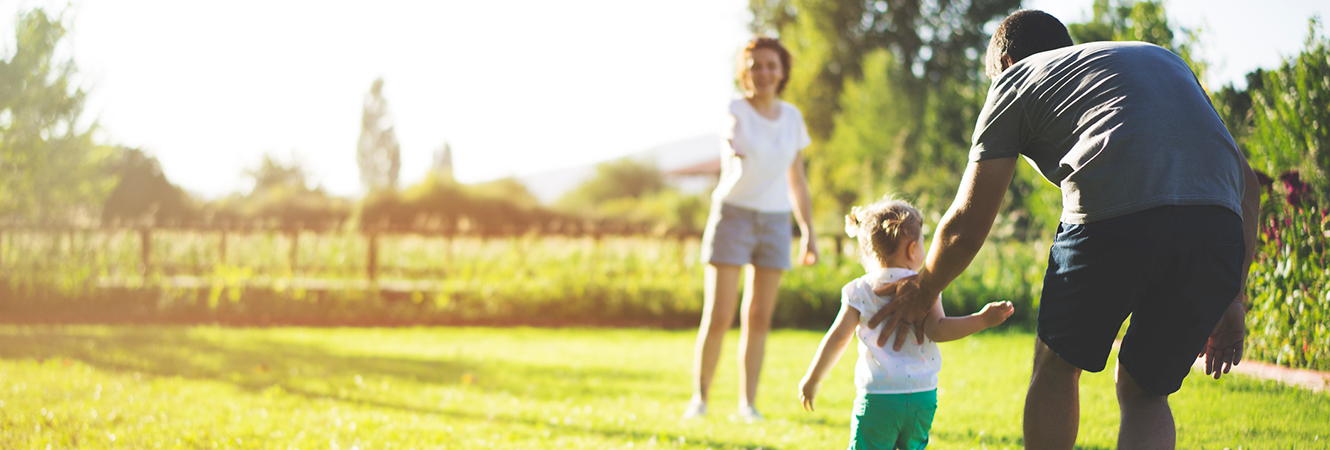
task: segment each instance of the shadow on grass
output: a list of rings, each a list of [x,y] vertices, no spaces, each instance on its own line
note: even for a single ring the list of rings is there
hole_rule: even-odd
[[[1013,445],[1019,448],[1024,448],[1024,441],[1022,436],[1012,435],[981,435],[973,431],[961,432],[953,432],[939,431],[935,429],[930,434],[932,437],[951,442],[965,442],[982,445]],[[1076,444],[1073,449],[1080,450],[1112,450],[1112,447],[1106,447],[1094,445]]]
[[[187,328],[165,327],[100,327],[87,329],[37,326],[0,330],[0,358],[8,360],[73,360],[106,371],[227,383],[253,393],[278,388],[288,394],[312,400],[320,400],[477,422],[494,422],[571,433],[637,440],[659,436],[659,432],[552,423],[518,414],[471,412],[417,404],[424,399],[407,395],[398,402],[359,387],[364,380],[392,379],[395,384],[403,382],[437,386],[470,384],[474,389],[510,395],[527,400],[561,401],[568,398],[629,396],[664,383],[662,375],[647,371],[590,367],[550,366],[456,358],[436,360],[336,354],[318,346],[259,339],[247,339],[221,343],[191,336]],[[693,444],[712,447],[734,447],[742,444],[689,437]],[[583,380],[593,378],[604,380],[597,386],[590,386]],[[540,380],[536,390],[530,380]]]

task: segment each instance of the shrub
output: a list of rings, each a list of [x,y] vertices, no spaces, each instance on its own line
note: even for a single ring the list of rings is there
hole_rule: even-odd
[[[1324,208],[1309,204],[1291,205],[1272,191],[1267,197],[1276,200],[1266,202],[1267,209],[1273,209],[1276,213],[1264,216],[1260,236],[1263,251],[1258,252],[1248,282],[1248,330],[1247,353],[1249,357],[1288,366],[1321,370],[1330,370],[1330,270],[1327,266],[1327,242],[1330,238],[1330,219]]]

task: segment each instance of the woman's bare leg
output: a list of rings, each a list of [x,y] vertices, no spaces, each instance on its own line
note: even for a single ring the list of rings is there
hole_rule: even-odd
[[[694,381],[694,400],[708,401],[709,390],[721,352],[724,337],[733,322],[738,295],[738,283],[742,266],[719,264],[708,264],[705,269],[704,290],[704,307],[696,341],[693,365]]]
[[[742,395],[739,399],[739,407],[754,406],[759,379],[764,357],[765,344],[770,328],[780,282],[784,270],[759,267],[754,266],[749,273],[747,286],[742,307],[741,326],[741,335],[738,352],[739,366],[739,390]]]

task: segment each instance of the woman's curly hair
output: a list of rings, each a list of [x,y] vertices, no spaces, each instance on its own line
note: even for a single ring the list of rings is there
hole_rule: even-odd
[[[788,83],[792,65],[792,57],[790,52],[782,45],[778,39],[767,37],[757,37],[746,44],[738,56],[736,71],[736,82],[741,90],[746,88],[744,83],[748,75],[748,66],[747,61],[756,49],[768,49],[776,52],[780,60],[782,72],[782,78],[777,87],[777,94],[782,94]]]

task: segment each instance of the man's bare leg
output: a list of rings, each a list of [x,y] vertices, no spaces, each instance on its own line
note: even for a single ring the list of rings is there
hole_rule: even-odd
[[[1119,361],[1116,372],[1116,388],[1121,417],[1118,445],[1119,450],[1160,449],[1175,449],[1176,434],[1174,422],[1167,396],[1155,395],[1141,389]]]
[[[1037,337],[1032,375],[1024,410],[1024,441],[1026,449],[1039,450],[1051,449],[1058,450],[1069,450],[1073,448],[1078,430],[1079,418],[1079,378],[1082,371],[1058,356]]]

